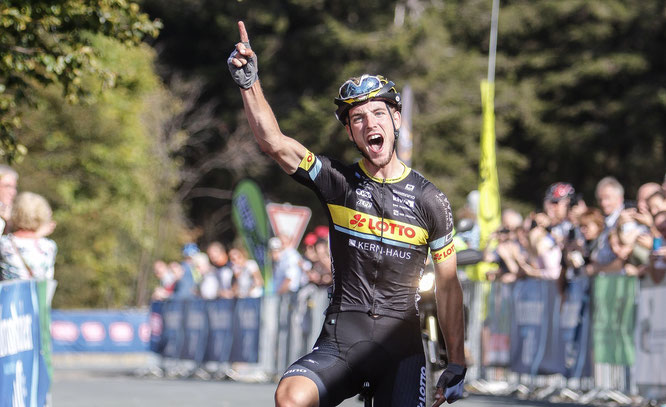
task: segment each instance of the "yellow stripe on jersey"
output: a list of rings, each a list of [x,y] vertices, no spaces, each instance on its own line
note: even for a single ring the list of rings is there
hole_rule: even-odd
[[[338,226],[357,233],[377,236],[417,246],[427,244],[428,234],[426,230],[418,226],[386,218],[382,218],[353,210],[339,205],[327,204],[332,217],[333,223]]]
[[[314,154],[308,150],[306,150],[306,154],[304,158],[302,160],[299,165],[299,168],[303,168],[304,170],[309,171],[311,167],[315,164],[316,158]]]
[[[440,249],[432,252],[432,257],[435,264],[442,262],[448,258],[455,253],[455,248],[453,240],[452,242]]]

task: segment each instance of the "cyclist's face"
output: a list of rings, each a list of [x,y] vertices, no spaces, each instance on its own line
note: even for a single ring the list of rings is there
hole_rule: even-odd
[[[382,101],[370,101],[364,104],[356,106],[350,109],[349,114],[349,124],[346,126],[350,140],[355,144],[363,156],[371,163],[380,168],[385,166],[393,159],[395,138],[394,133],[394,124],[396,129],[400,128],[401,120],[400,113],[388,108],[386,103]]]

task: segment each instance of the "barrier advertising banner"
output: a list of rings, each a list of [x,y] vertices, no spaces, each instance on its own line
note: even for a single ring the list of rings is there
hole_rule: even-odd
[[[637,282],[636,278],[617,274],[602,274],[595,277],[593,301],[595,305],[593,317],[594,343],[594,354],[595,362],[619,365],[633,365],[635,358],[634,339],[636,290]]]
[[[590,280],[587,276],[580,276],[570,281],[564,294],[563,302],[560,313],[559,328],[560,349],[558,351],[563,357],[562,361],[564,368],[563,376],[570,378],[590,377],[593,371],[592,366],[593,364],[590,351],[592,330],[591,323]]]
[[[554,281],[527,279],[518,281],[514,284],[513,293],[513,318],[511,334],[511,370],[520,373],[533,374],[546,374],[563,373],[562,355],[560,351],[558,333],[560,301]]]
[[[50,384],[47,368],[40,353],[41,334],[40,329],[38,294],[35,281],[12,281],[0,283],[0,407],[40,407],[44,405]]]
[[[483,333],[483,365],[493,367],[508,367],[510,360],[510,340],[512,313],[512,302],[513,286],[497,282],[493,282],[487,300],[487,316],[484,322]]]
[[[72,352],[115,352],[121,353],[134,352],[144,352],[148,350],[151,339],[150,335],[149,316],[145,311],[98,311],[92,310],[75,311],[51,310],[51,333],[53,340],[53,353]]]
[[[641,282],[637,316],[636,361],[636,381],[639,387],[640,394],[656,399],[666,397],[666,354],[666,318],[663,313],[666,308],[666,279],[662,279],[658,284],[651,276],[645,276]]]
[[[241,299],[228,299],[206,300],[199,299],[185,300],[169,300],[151,304],[151,326],[158,328],[151,333],[151,350],[166,357],[181,359],[193,360],[199,363],[206,361],[257,363],[259,353],[259,340],[261,312],[261,298],[243,298]]]
[[[231,349],[234,336],[234,302],[230,300],[225,301],[212,301],[208,302],[209,333],[208,336],[207,350],[205,360],[210,361],[224,361],[231,360]]]

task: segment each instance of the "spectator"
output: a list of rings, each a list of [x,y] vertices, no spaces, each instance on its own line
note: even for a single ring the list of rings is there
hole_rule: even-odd
[[[509,283],[515,281],[520,275],[521,271],[517,259],[524,256],[524,249],[519,240],[519,235],[522,231],[523,218],[521,214],[510,208],[502,210],[501,223],[501,227],[494,233],[493,238],[497,240],[497,246],[492,254],[487,255],[486,261],[491,262],[497,262],[500,268],[496,271],[487,273],[487,277],[490,281],[499,278],[502,282]]]
[[[5,233],[11,230],[11,226],[7,227],[9,225],[12,211],[13,203],[17,193],[18,172],[6,165],[0,164],[0,234]]]
[[[271,253],[271,257],[273,261],[274,287],[277,294],[296,293],[299,289],[301,285],[302,275],[302,271],[300,267],[300,256],[296,250],[284,247],[283,243],[279,237],[274,237],[269,240],[268,246]]]
[[[637,192],[637,208],[639,212],[644,213],[650,213],[647,201],[653,194],[662,190],[661,186],[655,182],[648,182],[640,186]]]
[[[233,288],[234,280],[234,273],[230,266],[228,254],[225,246],[221,242],[214,241],[207,246],[206,251],[212,265],[216,268],[216,272],[220,283],[219,290],[219,297],[229,299],[234,297],[235,295]]]
[[[46,199],[39,195],[31,192],[23,192],[17,196],[12,209],[11,217],[15,232],[0,237],[0,269],[3,280],[18,279],[54,280],[54,269],[57,246],[54,241],[43,236],[43,232],[46,228],[52,230],[54,226],[51,209]]]
[[[598,239],[596,259],[592,263],[587,265],[588,270],[595,274],[601,272],[617,272],[621,270],[623,266],[623,261],[616,256],[610,246],[609,237],[610,233],[615,226],[618,219],[624,207],[624,189],[620,183],[613,177],[605,177],[596,185],[596,196],[604,217],[604,227]]]
[[[193,256],[200,251],[195,243],[188,243],[183,248],[182,252],[184,259],[178,266],[171,266],[175,271],[175,275],[178,276],[172,298],[182,299],[189,298],[195,295],[197,284],[199,280],[199,276],[195,267],[193,267]]]
[[[620,216],[616,227],[611,231],[609,239],[611,248],[617,257],[624,262],[623,270],[628,275],[632,275],[636,276],[641,274],[642,266],[648,263],[650,251],[636,242],[641,234],[649,234],[649,230],[644,225],[640,225],[631,218]]]
[[[235,284],[235,293],[238,298],[245,298],[249,297],[254,298],[260,297],[263,293],[263,287],[264,281],[258,265],[255,260],[249,259],[245,250],[241,247],[235,247],[230,250],[229,255],[232,265],[232,269],[234,274]]]
[[[544,197],[544,211],[548,217],[550,223],[548,227],[552,236],[558,244],[560,248],[564,247],[569,236],[569,233],[574,227],[573,223],[569,221],[568,213],[575,197],[575,191],[572,185],[568,183],[558,182],[549,186]]]
[[[161,260],[154,261],[153,269],[154,275],[159,280],[159,285],[154,290],[151,297],[154,300],[159,301],[167,299],[172,295],[176,280],[174,273],[165,262]]]
[[[581,232],[585,240],[580,250],[587,275],[596,274],[596,270],[591,266],[598,256],[599,247],[599,240],[604,229],[604,217],[600,210],[594,208],[590,208],[580,216],[579,224]],[[580,264],[579,258],[570,257],[570,261],[575,265]]]
[[[661,211],[654,215],[654,223],[658,234],[654,241],[653,249],[650,255],[649,263],[646,270],[651,276],[653,281],[660,283],[666,274],[666,211]]]
[[[319,238],[315,243],[315,252],[318,260],[313,264],[312,269],[309,275],[309,281],[314,284],[321,287],[326,287],[332,285],[332,275],[330,253],[328,242],[326,239]]]
[[[220,283],[215,267],[211,263],[207,255],[201,251],[192,255],[192,265],[193,267],[201,277],[198,286],[198,292],[201,298],[208,300],[210,300],[218,298]]]
[[[649,212],[653,217],[658,213],[662,211],[666,210],[666,195],[664,190],[657,190],[646,200],[646,204]]]
[[[561,264],[562,252],[553,237],[544,226],[540,224],[537,220],[533,220],[528,231],[528,244],[526,248],[526,257],[521,258],[517,258],[518,264],[523,272],[531,277],[555,280],[559,278],[561,270]],[[544,218],[538,214],[534,218]]]

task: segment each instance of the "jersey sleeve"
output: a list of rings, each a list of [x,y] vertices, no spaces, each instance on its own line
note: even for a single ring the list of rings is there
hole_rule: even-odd
[[[433,262],[438,263],[442,262],[452,255],[455,251],[453,240],[453,216],[451,206],[448,199],[444,193],[440,191],[433,185],[429,185],[424,191],[424,204],[428,221],[428,244],[432,254]]]
[[[335,162],[326,157],[316,155],[306,150],[306,154],[299,165],[295,173],[290,176],[295,180],[316,192],[327,201],[333,199],[343,191],[344,187],[344,183],[343,176],[340,172]]]

